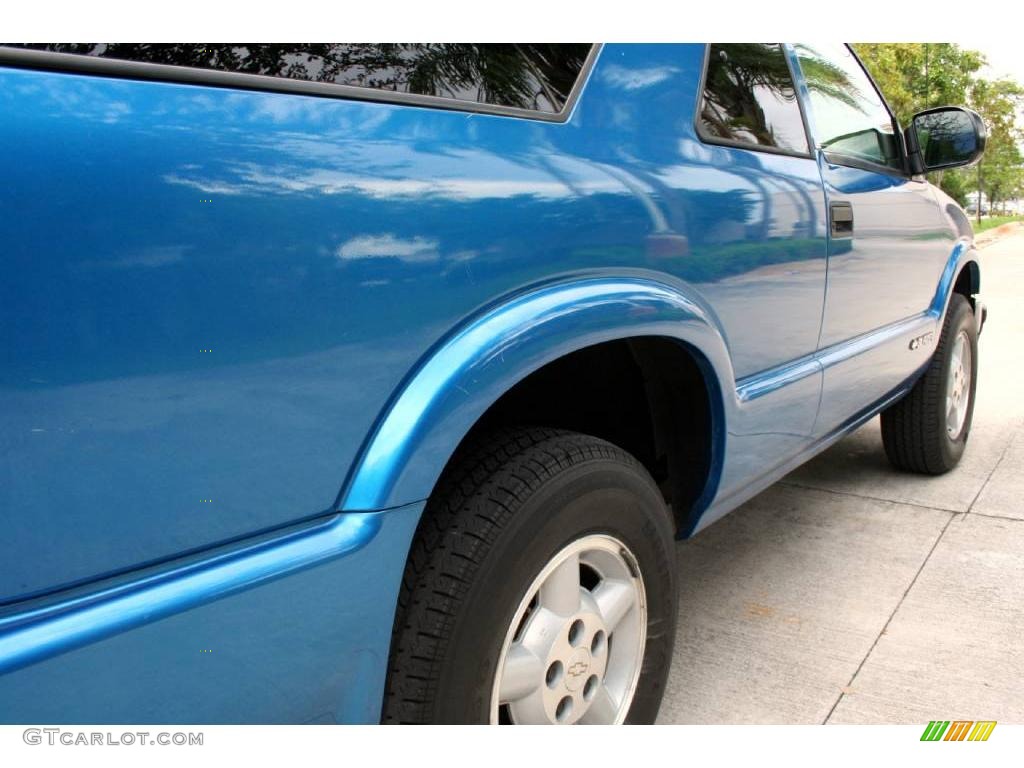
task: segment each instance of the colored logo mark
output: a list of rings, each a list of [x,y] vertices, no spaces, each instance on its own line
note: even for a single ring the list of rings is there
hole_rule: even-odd
[[[930,721],[921,737],[920,741],[987,741],[998,721]]]

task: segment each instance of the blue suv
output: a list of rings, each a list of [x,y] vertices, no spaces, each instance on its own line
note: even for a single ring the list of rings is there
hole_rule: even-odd
[[[613,723],[654,721],[665,685],[677,622],[675,540],[693,535],[878,413],[887,456],[899,470],[938,475],[955,467],[970,434],[983,312],[972,229],[961,207],[926,180],[925,172],[975,163],[985,146],[985,126],[974,112],[949,106],[921,113],[903,130],[854,53],[840,45],[106,44],[0,46],[0,144],[3,148],[0,413],[0,722],[299,722]]]

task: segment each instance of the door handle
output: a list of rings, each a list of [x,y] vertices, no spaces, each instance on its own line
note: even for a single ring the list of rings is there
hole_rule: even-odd
[[[832,201],[829,206],[830,218],[830,231],[833,239],[840,238],[852,238],[854,221],[852,207],[851,203],[844,201]]]

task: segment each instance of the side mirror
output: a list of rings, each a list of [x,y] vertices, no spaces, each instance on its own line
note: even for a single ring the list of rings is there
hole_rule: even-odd
[[[925,172],[970,165],[978,161],[983,154],[987,138],[987,129],[980,115],[969,109],[958,107],[939,107],[916,114],[905,132],[906,143],[911,169],[915,174]]]

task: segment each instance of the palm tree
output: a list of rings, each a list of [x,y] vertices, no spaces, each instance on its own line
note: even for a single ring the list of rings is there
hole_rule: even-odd
[[[61,43],[53,44],[31,44],[23,47],[66,53],[368,87],[399,92],[443,96],[545,111],[557,111],[564,104],[589,53],[590,44],[419,44],[307,43],[281,44],[208,43],[192,44],[102,43]]]

